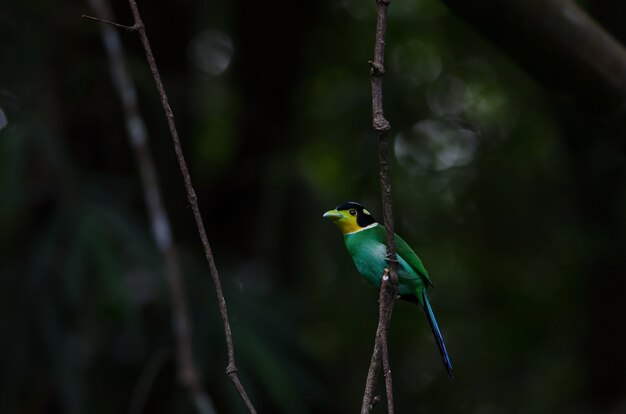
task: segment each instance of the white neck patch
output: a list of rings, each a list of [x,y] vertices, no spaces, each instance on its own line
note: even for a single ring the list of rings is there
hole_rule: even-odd
[[[367,226],[354,231],[349,233],[345,233],[346,237],[348,235],[350,235],[366,230],[377,226],[380,223],[375,222]]]

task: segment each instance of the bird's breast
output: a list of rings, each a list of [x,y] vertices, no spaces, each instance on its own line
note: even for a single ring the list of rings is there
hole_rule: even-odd
[[[345,238],[347,248],[353,260],[358,271],[368,282],[376,287],[380,287],[382,274],[386,265],[385,256],[386,258],[386,246],[378,241],[369,237],[362,237],[368,235],[363,235],[356,233]]]

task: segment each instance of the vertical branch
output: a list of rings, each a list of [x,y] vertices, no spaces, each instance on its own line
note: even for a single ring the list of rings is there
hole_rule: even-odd
[[[380,338],[380,343],[383,369],[384,375],[388,409],[388,414],[394,414],[394,408],[392,382],[392,378],[389,360],[388,351],[387,333],[391,318],[397,294],[398,282],[397,269],[398,271],[398,263],[395,251],[394,224],[392,211],[391,188],[389,173],[387,131],[379,134],[380,180],[383,204],[384,222],[387,232],[387,259],[389,270],[383,277],[383,283],[381,284],[380,301],[379,305],[381,310],[379,319],[384,316],[384,323]]]
[[[361,410],[361,414],[368,414],[371,410],[375,399],[374,394],[376,383],[379,375],[381,362],[383,367],[387,400],[387,410],[390,414],[394,413],[392,378],[388,355],[387,332],[397,292],[398,280],[397,272],[398,264],[395,252],[394,223],[392,210],[391,187],[389,168],[388,132],[391,126],[384,115],[382,97],[382,87],[384,72],[384,60],[385,38],[387,22],[387,10],[391,0],[376,0],[377,12],[374,54],[374,60],[370,61],[371,69],[372,106],[373,128],[378,135],[378,144],[380,175],[380,182],[382,199],[384,224],[386,231],[387,257],[388,267],[382,277],[379,301],[379,321],[377,329],[374,349],[370,363]]]
[[[221,317],[223,322],[228,359],[226,372],[236,388],[248,410],[252,414],[257,413],[238,377],[238,370],[235,363],[234,348],[226,304],[222,289],[221,282],[203,222],[196,194],[192,184],[191,177],[183,153],[173,115],[150,45],[148,37],[135,0],[128,0],[135,21],[132,26],[121,25],[107,20],[84,16],[84,17],[137,32],[139,36],[164,110],[176,156],[183,179],[188,201],[191,207],[214,285]]]
[[[209,414],[215,412],[211,399],[204,391],[193,356],[192,337],[192,327],[189,316],[183,278],[172,236],[170,223],[164,205],[153,159],[149,149],[147,130],[138,108],[136,89],[126,69],[119,34],[111,26],[101,25],[100,30],[103,43],[109,62],[113,85],[119,94],[126,123],[127,134],[136,157],[144,190],[145,205],[148,211],[156,244],[163,258],[165,274],[169,285],[173,317],[173,324],[180,381],[188,390],[193,399],[200,414]],[[110,20],[112,15],[110,7],[106,0],[89,0],[89,4],[98,16]]]

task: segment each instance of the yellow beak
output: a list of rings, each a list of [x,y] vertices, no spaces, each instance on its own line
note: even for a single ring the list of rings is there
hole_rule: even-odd
[[[323,218],[326,218],[336,221],[342,218],[343,216],[340,212],[335,209],[327,211],[323,214]]]

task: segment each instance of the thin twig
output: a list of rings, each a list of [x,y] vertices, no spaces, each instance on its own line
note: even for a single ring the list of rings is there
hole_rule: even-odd
[[[177,357],[180,381],[188,390],[200,414],[210,414],[215,412],[212,402],[204,390],[193,355],[192,326],[189,316],[183,278],[173,238],[169,219],[164,205],[156,170],[149,147],[147,130],[138,108],[136,89],[125,65],[123,53],[118,32],[108,25],[101,25],[100,29],[103,42],[109,61],[113,85],[119,94],[126,123],[126,127],[129,140],[136,157],[144,190],[144,198],[151,222],[153,235],[164,262],[164,271],[169,284],[172,304],[174,334],[176,341]],[[90,5],[98,17],[90,19],[120,27],[112,21],[112,12],[107,0],[89,0]]]
[[[198,203],[197,196],[193,187],[190,174],[183,153],[173,115],[156,63],[137,4],[135,0],[129,0],[129,5],[133,14],[134,22],[133,26],[121,26],[127,28],[131,28],[138,33],[163,107],[180,170],[183,177],[187,197],[195,219],[198,231],[204,250],[215,289],[219,308],[224,328],[228,359],[228,364],[225,371],[235,386],[250,413],[255,414],[257,413],[239,379],[235,362],[234,349],[230,324],[229,322],[226,304],[222,289],[221,282],[203,222]]]
[[[394,225],[392,210],[391,187],[389,168],[388,143],[387,139],[390,125],[384,115],[382,96],[382,85],[384,73],[384,60],[385,38],[387,22],[387,10],[391,0],[376,0],[377,8],[376,33],[375,37],[374,60],[369,62],[371,66],[372,107],[373,129],[378,135],[379,141],[378,150],[379,154],[380,176],[384,222],[386,230],[387,258],[388,267],[382,277],[379,301],[379,321],[376,333],[375,345],[370,362],[361,410],[361,414],[368,414],[375,403],[374,393],[377,380],[380,372],[381,360],[384,372],[386,394],[387,398],[387,410],[389,414],[394,414],[392,378],[388,355],[387,332],[397,292],[398,280],[397,272],[398,264],[395,252]]]
[[[82,14],[80,18],[83,18],[110,25],[132,31],[138,29],[134,26],[131,26],[119,24],[110,20],[105,19],[87,15]]]

